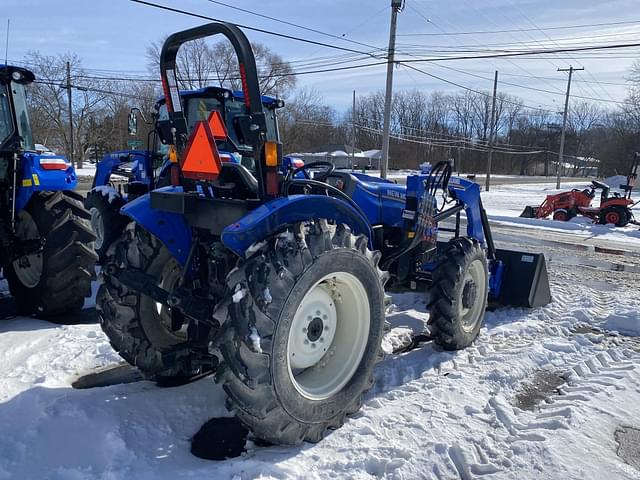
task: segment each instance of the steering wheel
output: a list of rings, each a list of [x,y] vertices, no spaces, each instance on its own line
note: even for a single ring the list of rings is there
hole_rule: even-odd
[[[304,172],[305,176],[309,179],[312,177],[309,174],[308,169],[321,167],[325,169],[313,178],[314,180],[322,182],[326,180],[335,170],[335,166],[332,162],[324,161],[315,161],[296,168],[289,173],[288,178],[293,179],[297,173]]]

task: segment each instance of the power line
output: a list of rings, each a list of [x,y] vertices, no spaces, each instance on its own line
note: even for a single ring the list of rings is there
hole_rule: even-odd
[[[502,80],[501,83],[507,85],[529,90],[556,95],[565,96],[565,94],[561,92],[552,91],[544,89],[522,85]],[[440,67],[485,80],[491,80],[490,78],[479,75],[460,69],[435,63],[434,64]],[[572,97],[601,102],[621,104],[626,104],[628,103],[623,101],[609,100],[600,98],[578,95],[573,94]]]
[[[239,7],[222,2],[218,0],[206,0],[212,3],[246,13],[290,26],[322,35],[332,38],[351,43],[371,48],[375,50],[380,50],[380,48],[372,45],[345,38],[337,35],[321,31],[316,29],[291,22],[278,18]]]
[[[376,57],[366,52],[338,46],[321,42],[281,33],[271,31],[264,29],[236,23],[235,26],[265,34],[279,37],[301,42],[338,50],[365,55],[376,58]],[[195,13],[143,0],[129,0],[132,2],[164,10],[191,16],[198,18],[216,22],[226,22],[224,20]]]
[[[621,43],[617,44],[579,47],[571,47],[552,49],[547,49],[519,51],[481,55],[465,55],[435,58],[421,58],[417,59],[396,61],[396,63],[406,63],[483,59],[498,58],[517,57],[541,54],[548,54],[585,51],[605,50],[636,47],[640,47],[640,43]],[[240,24],[235,24],[239,27],[266,34],[325,47],[364,55],[375,58],[380,58],[370,53],[298,37]],[[224,22],[224,20],[154,3],[144,0],[129,0],[132,2],[160,9],[211,21]]]
[[[520,33],[524,31],[553,30],[561,30],[585,28],[604,26],[613,26],[622,25],[639,24],[640,20],[635,20],[633,21],[611,22],[586,24],[562,26],[533,28],[529,29],[511,29],[486,31],[479,31],[454,32],[432,33],[414,33],[400,34],[397,36],[445,36],[468,35],[488,34],[511,33]]]

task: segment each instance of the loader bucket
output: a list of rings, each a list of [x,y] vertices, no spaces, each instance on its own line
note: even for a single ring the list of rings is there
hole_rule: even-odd
[[[551,296],[547,269],[544,255],[508,250],[496,249],[496,259],[502,262],[504,266],[504,271],[501,291],[497,300],[500,304],[509,306],[530,308],[544,306],[551,302]]]
[[[531,206],[526,206],[524,210],[520,215],[520,217],[525,218],[536,218],[537,214],[537,211],[539,207]]]

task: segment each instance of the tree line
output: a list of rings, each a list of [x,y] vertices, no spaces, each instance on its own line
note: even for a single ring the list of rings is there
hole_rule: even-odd
[[[414,89],[396,92],[392,100],[390,168],[416,168],[421,162],[453,159],[458,170],[473,173],[484,173],[491,132],[496,131],[492,171],[507,174],[555,174],[560,136],[558,112],[528,106],[518,97],[502,93],[497,95],[495,123],[491,128],[491,92],[466,90],[452,93]],[[125,81],[89,72],[75,54],[48,56],[37,52],[29,52],[23,62],[36,73],[37,82],[29,88],[28,96],[35,140],[79,162],[106,152],[129,149],[132,138],[127,134],[127,118],[132,107],[138,107],[147,119],[151,118],[155,104],[161,95],[159,84],[146,78]],[[263,93],[286,99],[286,106],[278,112],[282,143],[286,153],[303,153],[324,144],[351,144],[354,134],[356,148],[367,150],[380,148],[384,101],[383,91],[359,95],[354,110],[341,111],[324,101],[319,91],[296,87],[296,77],[291,64],[264,45],[253,44]],[[629,73],[629,94],[624,104],[616,107],[605,107],[593,102],[572,100],[569,107],[565,152],[565,173],[580,175],[587,159],[599,159],[600,174],[625,173],[633,153],[640,150],[640,67],[637,62]],[[196,40],[185,45],[179,52],[177,71],[181,89],[193,89],[211,85],[240,89],[235,57],[230,46],[223,42],[212,44]],[[159,43],[151,43],[147,50],[147,67],[154,78],[158,73]],[[67,61],[70,67],[74,148],[72,153],[66,85]],[[141,128],[137,141],[145,146],[149,127]]]

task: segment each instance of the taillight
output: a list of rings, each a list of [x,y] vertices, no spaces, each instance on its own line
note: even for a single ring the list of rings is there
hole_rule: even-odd
[[[42,168],[46,170],[65,170],[71,166],[64,158],[52,158],[40,157],[39,163]]]

